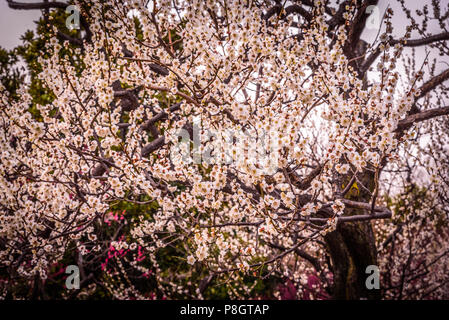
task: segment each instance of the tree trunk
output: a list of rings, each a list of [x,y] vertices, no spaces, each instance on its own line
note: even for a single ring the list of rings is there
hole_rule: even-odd
[[[327,246],[327,250],[331,259],[334,282],[332,293],[334,299],[380,299],[380,290],[376,289],[368,289],[366,286],[366,279],[370,274],[366,274],[366,268],[370,265],[377,265],[377,249],[375,243],[375,237],[370,221],[364,221],[362,222],[350,222],[338,224],[336,230],[326,235],[325,240]],[[357,188],[355,192],[350,191],[347,198],[357,201],[370,202],[371,195],[362,188]],[[373,174],[369,172],[360,177],[361,182],[371,191],[374,189],[374,178]],[[361,214],[360,210],[347,208],[344,215],[350,215]]]
[[[331,259],[334,279],[333,296],[334,299],[380,299],[380,290],[373,289],[369,290],[365,284],[366,278],[370,275],[365,273],[368,265],[377,265],[377,252],[372,228],[370,222],[349,222],[351,223],[340,224],[335,231],[325,236],[325,239]]]

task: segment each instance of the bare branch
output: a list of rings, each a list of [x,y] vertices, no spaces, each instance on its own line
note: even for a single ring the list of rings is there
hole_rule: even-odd
[[[8,4],[8,5],[11,9],[24,10],[44,9],[57,8],[64,9],[69,5],[68,3],[58,2],[49,2],[33,3],[29,3],[17,2],[10,0],[6,0]]]
[[[404,119],[400,121],[399,122],[396,131],[401,131],[405,130],[409,128],[415,123],[416,123],[430,119],[436,117],[445,115],[449,115],[449,106],[445,106],[447,107],[435,108],[431,109],[422,111],[418,113],[410,115]]]
[[[420,87],[420,94],[415,98],[418,99],[424,96],[429,92],[435,88],[446,80],[449,79],[449,69],[446,69],[446,70],[429,80]]]
[[[445,40],[449,40],[449,32],[446,32],[435,35],[434,35],[420,39],[408,40],[404,41],[398,40],[394,40],[390,41],[390,44],[394,45],[401,42],[404,47],[413,47],[420,46],[428,44],[432,44],[432,43]]]

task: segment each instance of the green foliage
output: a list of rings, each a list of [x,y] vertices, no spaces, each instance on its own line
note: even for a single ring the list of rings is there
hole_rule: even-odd
[[[10,51],[0,48],[0,81],[5,88],[10,94],[13,99],[18,99],[16,91],[19,87],[20,83],[23,81],[24,77],[23,71],[17,65],[19,58],[15,50]]]

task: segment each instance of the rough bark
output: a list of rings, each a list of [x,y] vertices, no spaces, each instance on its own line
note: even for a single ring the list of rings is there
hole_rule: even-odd
[[[370,221],[361,221],[357,222],[347,222],[338,224],[336,230],[326,235],[325,240],[331,260],[334,280],[333,283],[332,293],[334,299],[380,299],[380,290],[373,289],[369,290],[366,286],[366,279],[369,275],[366,272],[366,268],[370,265],[378,265],[377,260],[377,251],[373,229]],[[351,192],[347,197],[351,200],[369,203],[371,196],[367,191],[360,187],[357,192]],[[361,176],[360,180],[371,192],[374,188],[374,175],[368,172]],[[349,216],[364,214],[367,212],[362,209],[354,208],[347,208],[345,214]]]
[[[368,265],[377,265],[377,252],[374,235],[370,222],[351,222],[339,225],[335,231],[326,235],[325,239],[331,259],[334,279],[334,286],[332,291],[334,299],[380,299],[380,290],[373,289],[371,290],[367,289],[365,282],[368,275],[365,272]]]

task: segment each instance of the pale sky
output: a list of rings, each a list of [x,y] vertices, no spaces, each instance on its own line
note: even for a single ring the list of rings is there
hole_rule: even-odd
[[[27,30],[31,29],[35,30],[35,25],[33,21],[38,20],[41,14],[40,10],[13,10],[8,7],[6,0],[0,0],[0,46],[7,49],[11,49],[20,44],[21,44],[20,38]],[[35,1],[25,0],[20,0],[20,2],[41,2],[34,0]]]

